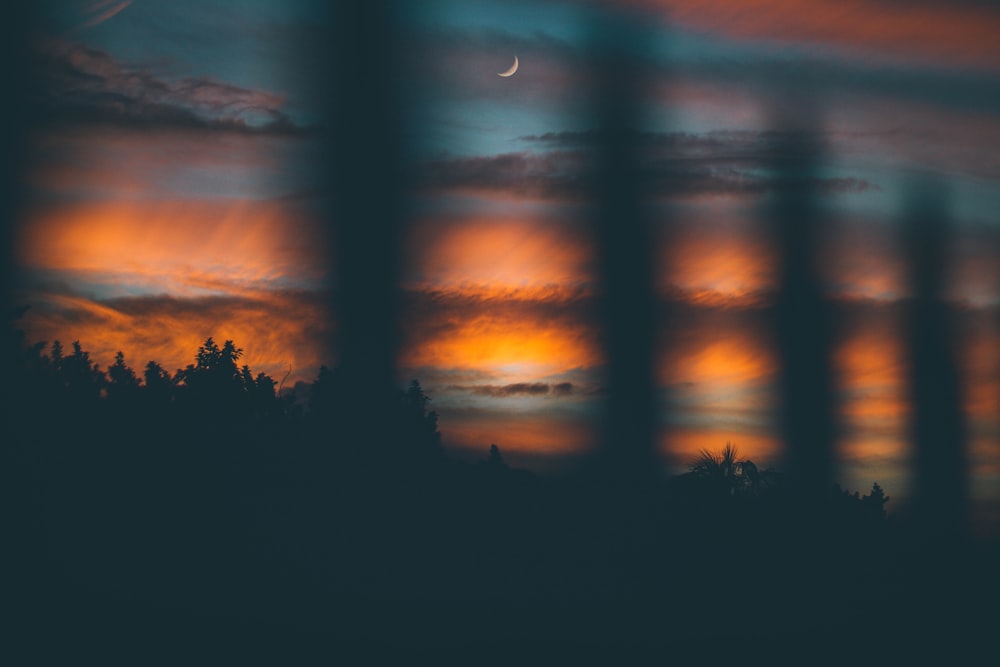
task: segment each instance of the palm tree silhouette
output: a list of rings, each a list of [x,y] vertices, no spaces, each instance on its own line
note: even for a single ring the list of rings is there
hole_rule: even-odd
[[[740,459],[738,447],[728,442],[718,454],[702,448],[689,465],[689,475],[731,496],[742,494],[754,495],[761,489],[762,475],[755,464],[748,459]]]

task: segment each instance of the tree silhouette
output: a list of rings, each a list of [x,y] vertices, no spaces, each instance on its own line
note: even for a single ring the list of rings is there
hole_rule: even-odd
[[[70,396],[75,400],[91,400],[99,397],[106,384],[106,377],[97,364],[90,359],[89,353],[83,350],[79,341],[74,341],[72,345],[73,353],[68,356],[63,356],[61,345],[56,341],[53,345],[53,360],[63,384]]]
[[[146,392],[150,398],[158,402],[159,404],[164,405],[172,399],[175,381],[167,371],[155,361],[150,360],[147,364],[144,371],[144,376]]]
[[[438,427],[438,416],[436,412],[427,410],[427,406],[431,399],[424,391],[418,380],[413,379],[405,392],[401,396],[401,406],[398,424],[398,434],[404,441],[403,446],[414,447],[419,454],[438,456],[441,452],[441,437]]]
[[[744,495],[758,495],[762,490],[771,476],[771,471],[760,472],[755,464],[748,459],[739,459],[739,451],[737,447],[727,442],[724,448],[718,454],[703,448],[689,465],[689,475],[700,482],[706,487],[718,493],[729,496]]]
[[[869,494],[862,497],[860,501],[865,510],[871,515],[880,518],[886,518],[886,512],[884,506],[891,498],[885,495],[883,490],[877,482],[875,482]]]
[[[485,463],[492,468],[500,468],[505,466],[502,456],[498,447],[496,444],[491,444],[488,455]]]
[[[255,376],[246,364],[240,370],[240,378],[242,382],[243,391],[247,398],[250,409],[255,415],[264,415],[272,413],[278,406],[277,398],[275,392],[276,381],[261,371]]]
[[[226,340],[221,349],[210,336],[199,349],[196,355],[196,364],[187,366],[180,374],[181,381],[194,393],[207,393],[222,392],[223,395],[230,394],[242,385],[240,372],[236,362],[242,356],[243,350],[236,347],[232,340]]]
[[[122,351],[117,351],[115,358],[115,362],[108,370],[107,393],[109,399],[129,401],[137,397],[141,382],[133,370],[124,362],[124,355]]]
[[[237,362],[243,356],[243,349],[236,346],[232,340],[226,340],[221,347],[209,336],[196,352],[195,362],[178,371],[171,381],[186,407],[200,415],[204,419],[228,419],[272,414],[280,409],[274,389],[276,382],[263,372],[255,376],[247,365],[239,366]],[[147,368],[147,372],[160,391],[165,391],[167,386],[166,374],[157,366]]]
[[[341,374],[338,369],[331,369],[324,365],[319,370],[317,378],[310,384],[307,405],[311,415],[330,415],[341,406],[344,391]]]

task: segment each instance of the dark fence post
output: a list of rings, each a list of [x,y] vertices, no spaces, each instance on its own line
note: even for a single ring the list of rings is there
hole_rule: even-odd
[[[618,487],[645,487],[654,477],[656,466],[655,344],[657,323],[654,293],[653,254],[655,248],[644,192],[646,185],[640,158],[639,107],[645,81],[641,62],[629,53],[640,49],[641,32],[628,15],[595,11],[591,18],[591,36],[594,107],[597,133],[591,176],[592,217],[598,249],[599,280],[602,288],[598,315],[602,326],[607,367],[605,412],[599,453],[600,477]]]
[[[3,126],[0,131],[0,238],[0,310],[2,321],[4,346],[2,357],[4,376],[8,381],[4,383],[4,393],[18,390],[10,380],[14,367],[10,354],[17,351],[17,342],[14,338],[17,306],[14,297],[14,286],[17,276],[17,258],[15,252],[16,230],[24,202],[25,173],[29,139],[32,134],[32,117],[28,109],[29,99],[30,74],[25,64],[29,61],[29,37],[32,33],[31,10],[17,5],[6,15],[2,32],[2,83],[5,97]],[[4,405],[11,405],[5,399]]]
[[[945,289],[949,271],[951,232],[949,228],[947,194],[939,182],[911,183],[903,225],[904,241],[909,267],[909,284],[911,296],[906,308],[905,323],[909,377],[911,438],[914,446],[915,476],[914,514],[922,531],[932,538],[960,537],[967,529],[967,490],[965,452],[966,426],[963,410],[962,387],[957,357],[954,308],[946,302]]]
[[[368,456],[390,456],[385,408],[390,404],[395,381],[400,240],[407,204],[404,135],[399,95],[399,42],[394,37],[393,3],[388,0],[367,0],[363,2],[337,2],[333,4],[328,31],[330,49],[327,62],[332,76],[327,114],[331,121],[327,158],[331,196],[331,253],[335,267],[335,298],[333,306],[338,342],[337,358],[346,390],[341,407],[346,418],[345,444]]]
[[[30,39],[34,36],[35,14],[32,3],[19,3],[7,9],[0,30],[0,84],[4,93],[4,117],[0,129],[0,283],[0,367],[3,430],[0,434],[0,486],[3,490],[0,500],[5,508],[5,541],[14,548],[7,550],[6,570],[11,585],[5,596],[13,626],[7,628],[9,641],[6,651],[11,655],[26,654],[42,644],[42,634],[51,630],[40,623],[58,577],[47,571],[48,558],[43,518],[37,505],[39,473],[32,466],[31,439],[27,437],[23,421],[24,383],[27,379],[22,372],[22,342],[16,321],[22,306],[15,297],[18,267],[15,245],[18,227],[25,202],[24,192],[31,137],[35,132],[34,118],[30,110],[32,80],[27,65],[30,61]]]
[[[833,452],[836,435],[831,354],[834,337],[831,306],[824,294],[817,268],[821,219],[817,188],[817,168],[821,161],[822,147],[814,129],[817,125],[808,116],[811,106],[808,100],[797,99],[797,104],[788,103],[799,115],[796,119],[779,117],[773,125],[777,129],[770,145],[776,190],[773,206],[768,210],[778,249],[778,290],[774,310],[774,322],[778,352],[779,423],[789,472],[801,492],[814,498],[827,492],[833,480]]]

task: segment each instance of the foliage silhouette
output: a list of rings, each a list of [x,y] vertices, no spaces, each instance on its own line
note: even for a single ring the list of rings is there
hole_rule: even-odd
[[[171,401],[176,383],[173,377],[155,361],[149,361],[145,368],[143,377],[145,382],[145,389],[151,400],[156,401],[164,405]]]
[[[506,467],[499,449],[496,444],[491,444],[487,458],[485,462],[488,466],[495,468],[502,467]]]
[[[850,627],[885,628],[884,605],[858,610],[855,599],[900,600],[891,610],[907,623],[909,605],[929,605],[907,593],[921,563],[906,564],[907,540],[884,510],[889,499],[877,483],[865,497],[833,487],[823,506],[801,503],[797,489],[774,470],[761,470],[729,443],[720,452],[702,451],[685,472],[654,489],[650,505],[637,512],[632,498],[593,494],[590,483],[572,476],[539,476],[509,466],[495,444],[477,462],[467,463],[446,454],[431,399],[417,380],[374,409],[390,437],[372,452],[349,440],[361,427],[344,397],[350,390],[339,371],[321,368],[301,411],[291,409],[293,396],[276,397],[272,378],[238,364],[243,351],[230,340],[218,346],[211,337],[198,349],[192,364],[172,375],[151,360],[139,379],[120,353],[103,373],[78,343],[67,356],[58,344],[22,348],[14,436],[30,452],[28,478],[44,480],[30,511],[47,533],[43,578],[60,589],[51,595],[103,600],[116,609],[137,599],[188,618],[207,607],[219,618],[251,618],[270,627],[287,622],[275,609],[305,624],[317,614],[345,632],[375,632],[361,623],[358,609],[437,609],[390,627],[418,644],[444,614],[450,625],[475,638],[479,630],[447,612],[459,600],[478,609],[507,609],[528,628],[543,626],[568,636],[598,618],[602,633],[623,638],[647,617],[672,638],[711,634],[694,620],[724,608],[753,608],[756,612],[737,633],[745,639],[781,632],[827,633]],[[749,575],[729,576],[735,558]],[[633,613],[611,614],[604,609],[634,609]],[[804,523],[817,526],[805,540]]]
[[[728,442],[719,454],[703,449],[690,465],[690,475],[723,493],[731,496],[740,495],[758,495],[773,476],[773,471],[760,472],[752,461],[739,458],[738,448]]]
[[[107,396],[111,400],[134,402],[137,397],[141,382],[131,367],[125,363],[123,352],[119,351],[116,355],[114,364],[107,370]]]

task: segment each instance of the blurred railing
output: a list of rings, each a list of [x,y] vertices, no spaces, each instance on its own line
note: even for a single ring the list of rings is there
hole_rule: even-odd
[[[413,135],[398,86],[402,53],[389,0],[373,0],[363,3],[337,3],[331,21],[329,62],[334,66],[329,115],[334,119],[329,159],[335,233],[330,252],[338,268],[336,312],[340,330],[339,354],[349,386],[358,387],[351,404],[360,416],[392,387],[396,340],[398,259],[410,192],[405,138]],[[659,418],[654,379],[659,326],[666,326],[655,305],[651,230],[638,150],[638,110],[646,79],[634,52],[644,33],[624,15],[604,5],[591,18],[588,68],[599,159],[592,172],[591,225],[598,243],[604,351],[608,365],[604,428],[596,466],[609,478],[627,486],[649,478],[656,456],[656,435]],[[824,490],[833,481],[838,425],[832,356],[837,317],[817,272],[822,213],[813,184],[821,167],[823,146],[814,143],[817,105],[804,90],[790,96],[796,132],[774,132],[780,144],[772,153],[787,157],[772,165],[778,185],[766,222],[778,247],[778,294],[770,315],[778,349],[778,422],[787,468],[803,489]],[[907,331],[916,476],[914,504],[929,528],[953,533],[965,529],[968,511],[965,436],[953,315],[942,294],[949,236],[947,201],[935,189],[913,201],[913,212],[905,221],[911,293]],[[778,114],[771,119],[773,130],[784,130],[792,118]],[[357,435],[377,440],[377,428]],[[357,423],[378,424],[375,414]]]

